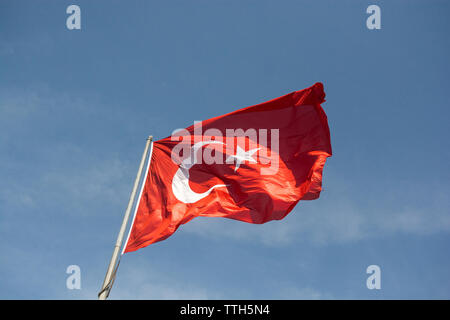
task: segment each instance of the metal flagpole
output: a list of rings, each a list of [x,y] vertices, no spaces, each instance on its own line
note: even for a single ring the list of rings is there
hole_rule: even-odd
[[[152,142],[153,136],[148,136],[145,148],[140,164],[136,178],[130,197],[128,205],[125,212],[124,217],[117,239],[108,269],[103,283],[102,288],[98,295],[99,300],[106,300],[108,296],[114,281],[116,272],[119,264],[117,262],[119,256],[119,252],[122,245],[123,240],[125,231],[129,218],[131,210],[142,173],[149,147]]]

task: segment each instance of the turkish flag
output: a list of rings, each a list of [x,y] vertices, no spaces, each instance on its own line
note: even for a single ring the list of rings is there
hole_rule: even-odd
[[[326,115],[321,106],[325,96],[322,83],[317,83],[312,86],[257,105],[238,110],[228,114],[199,122],[152,144],[144,182],[138,198],[130,231],[123,252],[130,252],[167,238],[175,232],[179,226],[199,216],[229,218],[257,224],[284,218],[300,200],[311,200],[319,197],[322,183],[322,171],[327,158],[332,154],[329,129]]]

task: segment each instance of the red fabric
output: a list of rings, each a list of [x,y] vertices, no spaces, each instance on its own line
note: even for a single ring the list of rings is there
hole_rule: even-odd
[[[267,129],[269,133],[267,141],[264,145],[247,136],[242,140],[231,138],[243,151],[259,148],[252,156],[256,163],[252,161],[241,162],[238,168],[236,162],[225,164],[225,158],[235,154],[237,149],[228,150],[226,145],[232,145],[231,140],[223,139],[224,144],[212,144],[202,146],[199,152],[214,149],[215,154],[223,155],[224,164],[195,164],[189,170],[189,187],[198,194],[204,192],[216,185],[227,185],[214,189],[205,197],[193,203],[184,203],[176,197],[172,188],[172,182],[181,162],[175,163],[171,157],[173,148],[180,143],[170,137],[154,142],[150,165],[126,246],[124,252],[130,252],[167,238],[175,232],[179,226],[198,216],[223,217],[259,224],[272,220],[281,220],[292,210],[299,200],[311,200],[319,197],[322,183],[322,171],[327,158],[332,154],[329,129],[326,115],[320,104],[326,100],[322,83],[317,83],[309,88],[291,93],[267,102],[235,111],[229,114],[202,121],[202,134],[194,135],[194,125],[186,129],[191,135],[188,141],[189,147],[199,141],[220,140],[216,137],[205,135],[205,131],[211,128],[219,129],[225,138],[226,129]],[[266,151],[274,159],[279,157],[278,169],[275,174],[261,175],[261,168],[269,168],[270,164],[261,163],[265,155]],[[279,129],[279,143],[278,154],[273,150],[270,129]],[[188,156],[183,153],[179,161]]]

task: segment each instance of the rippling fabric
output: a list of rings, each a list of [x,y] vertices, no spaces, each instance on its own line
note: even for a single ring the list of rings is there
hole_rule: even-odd
[[[326,115],[321,106],[325,97],[322,83],[318,83],[301,91],[296,91],[269,101],[201,122],[201,132],[198,131],[198,124],[186,128],[178,138],[168,137],[153,143],[150,162],[138,200],[129,235],[123,252],[130,252],[168,238],[182,225],[199,216],[223,217],[256,224],[261,224],[271,220],[279,220],[284,218],[300,200],[312,200],[319,197],[322,187],[322,172],[327,158],[332,154],[329,129]],[[235,134],[239,128],[245,133],[257,132],[256,138],[250,134],[240,137],[226,135],[227,130],[233,129]],[[201,155],[212,155],[216,160],[213,164]],[[182,146],[184,151],[173,152]],[[190,164],[186,164],[187,159],[191,159]]]

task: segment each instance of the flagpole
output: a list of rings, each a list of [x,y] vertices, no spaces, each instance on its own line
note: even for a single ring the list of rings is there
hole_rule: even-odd
[[[119,256],[119,252],[122,245],[123,240],[126,228],[137,190],[142,173],[142,172],[148,152],[149,147],[154,137],[150,136],[147,139],[147,140],[140,164],[134,184],[126,210],[124,216],[112,255],[101,290],[98,296],[98,300],[106,300],[112,287],[117,269],[118,266],[117,261]]]

